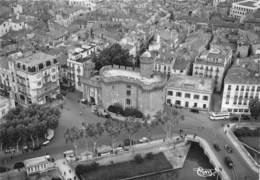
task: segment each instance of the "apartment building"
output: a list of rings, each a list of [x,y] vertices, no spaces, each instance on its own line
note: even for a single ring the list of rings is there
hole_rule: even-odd
[[[212,93],[213,95],[214,84],[212,79],[206,79],[198,77],[182,75],[173,75],[168,82],[165,88],[165,92],[166,104],[171,105],[176,105],[188,108],[197,108],[205,110],[208,110],[210,107]]]
[[[224,84],[224,89],[223,93],[221,111],[228,111],[232,113],[238,114],[249,113],[249,109],[248,107],[250,99],[255,98],[259,98],[260,96],[260,58],[258,55],[257,57],[241,59],[237,61],[239,62],[231,68],[228,72],[225,79]]]
[[[232,49],[229,47],[225,47],[221,46],[213,45],[210,50],[206,50],[201,53],[198,57],[197,56],[193,65],[193,70],[192,75],[202,77],[208,79],[213,79],[215,83],[214,87],[217,92],[221,92],[224,76],[224,75],[228,68],[230,67],[232,59]]]
[[[83,92],[83,87],[81,81],[81,77],[83,76],[84,64],[85,64],[92,59],[91,58],[92,53],[94,53],[98,51],[99,48],[100,47],[95,44],[86,44],[88,45],[83,45],[79,47],[74,47],[68,51],[68,57],[67,61],[68,71],[68,75],[69,85],[75,87],[75,89],[81,92]]]
[[[241,1],[232,3],[232,8],[230,10],[230,16],[234,18],[240,19],[240,18],[244,17],[249,14],[254,14],[252,13],[256,11],[256,10],[260,8],[260,1],[256,0],[243,0],[245,1]]]
[[[38,51],[25,54],[18,58],[8,62],[10,74],[10,85],[12,90],[15,94],[15,98],[18,103],[25,105],[34,103],[39,104],[44,104],[51,98],[53,98],[60,92],[59,81],[58,62],[55,56],[52,56]]]

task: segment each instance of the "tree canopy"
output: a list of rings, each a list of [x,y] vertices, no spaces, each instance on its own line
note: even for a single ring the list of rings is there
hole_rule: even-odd
[[[5,123],[0,125],[0,144],[6,146],[10,146],[14,144],[14,142],[20,142],[27,143],[30,139],[34,142],[34,138],[44,138],[49,128],[53,129],[57,128],[60,116],[60,112],[57,108],[52,108],[40,105],[33,104],[27,108],[24,108],[20,106],[10,110],[3,118]]]
[[[260,102],[258,98],[253,98],[255,99],[251,99],[249,103],[249,107],[251,115],[254,119],[259,120],[260,120]]]
[[[119,44],[113,44],[113,45],[102,50],[99,55],[94,55],[92,59],[92,60],[95,64],[95,68],[96,70],[100,70],[103,66],[115,64],[117,65],[130,66],[134,66],[133,60],[131,56],[129,54],[128,50],[123,49]]]

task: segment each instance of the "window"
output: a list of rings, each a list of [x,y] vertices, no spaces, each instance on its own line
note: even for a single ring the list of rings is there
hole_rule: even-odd
[[[246,91],[249,91],[250,87],[248,85],[246,88]]]
[[[166,102],[167,104],[171,105],[172,103],[171,104],[171,99],[167,99]]]
[[[35,66],[31,67],[28,67],[28,72],[33,72],[31,73],[36,72],[36,70]]]
[[[239,91],[244,91],[244,86],[241,86],[241,90]]]
[[[26,70],[26,66],[24,65],[22,66],[23,70]]]
[[[180,92],[176,92],[176,96],[179,97],[183,96],[182,95],[182,93]]]
[[[238,91],[239,90],[239,86],[236,86],[236,91]]]
[[[255,91],[255,86],[252,86],[251,91]]]
[[[54,73],[56,70],[54,67],[51,71]]]
[[[228,85],[228,90],[231,90],[231,85]]]
[[[203,104],[203,108],[206,109],[207,107],[207,105],[205,104]]]
[[[126,91],[127,96],[130,96],[131,95],[131,91],[129,90]]]
[[[194,98],[195,99],[199,99],[200,96],[198,95],[194,95],[193,99]]]
[[[169,91],[168,90],[167,95],[172,96],[173,96],[173,91]]]
[[[41,81],[40,81],[36,84],[39,86],[41,86]]]
[[[243,109],[239,109],[239,112],[243,112]]]
[[[52,79],[55,80],[55,75],[54,76],[53,74]]]
[[[126,99],[126,105],[131,105],[131,100],[130,99]]]
[[[54,64],[56,64],[57,63],[57,59],[54,59]]]
[[[190,98],[190,94],[189,93],[185,93],[185,98]]]
[[[247,113],[250,111],[248,109],[244,109],[244,112]]]
[[[125,87],[130,88],[131,88],[131,85],[128,85]]]
[[[257,86],[257,92],[259,92],[260,90],[260,86]]]
[[[206,100],[204,101],[208,100],[208,96],[203,96],[203,100]]]
[[[17,67],[19,70],[21,66],[20,63],[17,63]]]
[[[196,104],[195,102],[193,107],[197,107],[197,102]]]
[[[238,109],[234,109],[234,112],[238,112]]]
[[[44,67],[42,63],[41,62],[38,66],[39,70],[43,69]]]
[[[48,60],[46,63],[46,66],[50,66],[51,64],[50,60],[49,62]]]

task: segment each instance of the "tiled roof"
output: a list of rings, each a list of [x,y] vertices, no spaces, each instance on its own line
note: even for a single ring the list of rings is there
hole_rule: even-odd
[[[190,64],[190,61],[188,61],[184,59],[179,58],[177,59],[176,59],[173,65],[173,69],[183,70],[187,68]]]

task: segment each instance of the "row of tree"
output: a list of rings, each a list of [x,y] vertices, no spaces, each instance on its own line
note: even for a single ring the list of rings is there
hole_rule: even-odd
[[[39,139],[44,139],[47,133],[47,129],[53,129],[57,128],[59,119],[60,117],[60,113],[59,109],[47,107],[46,106],[38,105],[33,104],[26,108],[19,106],[11,110],[3,117],[4,123],[0,125],[0,136],[1,150],[3,147],[7,147],[16,145],[17,151],[20,143],[23,145],[27,144],[31,141],[34,148],[36,140],[39,144]]]
[[[253,98],[255,99],[251,99],[249,103],[249,107],[252,118],[253,118],[258,121],[260,121],[260,102],[258,98]]]
[[[142,129],[147,129],[150,134],[152,129],[156,126],[163,126],[166,134],[166,139],[170,139],[173,134],[173,130],[178,126],[180,121],[184,120],[184,117],[180,111],[171,107],[165,106],[164,110],[156,114],[156,121],[149,123],[146,121],[143,122],[137,121],[133,117],[129,117],[126,121],[122,121],[111,119],[107,119],[104,123],[88,124],[83,124],[84,128],[80,129],[76,127],[68,128],[64,134],[64,137],[67,143],[72,143],[76,152],[79,145],[83,141],[85,141],[84,144],[92,144],[91,151],[95,152],[96,148],[96,142],[99,137],[103,135],[109,136],[111,141],[111,145],[113,149],[115,144],[119,137],[121,133],[127,134],[128,138],[130,142],[130,149],[133,149],[133,144],[134,140],[133,139],[134,135]]]

